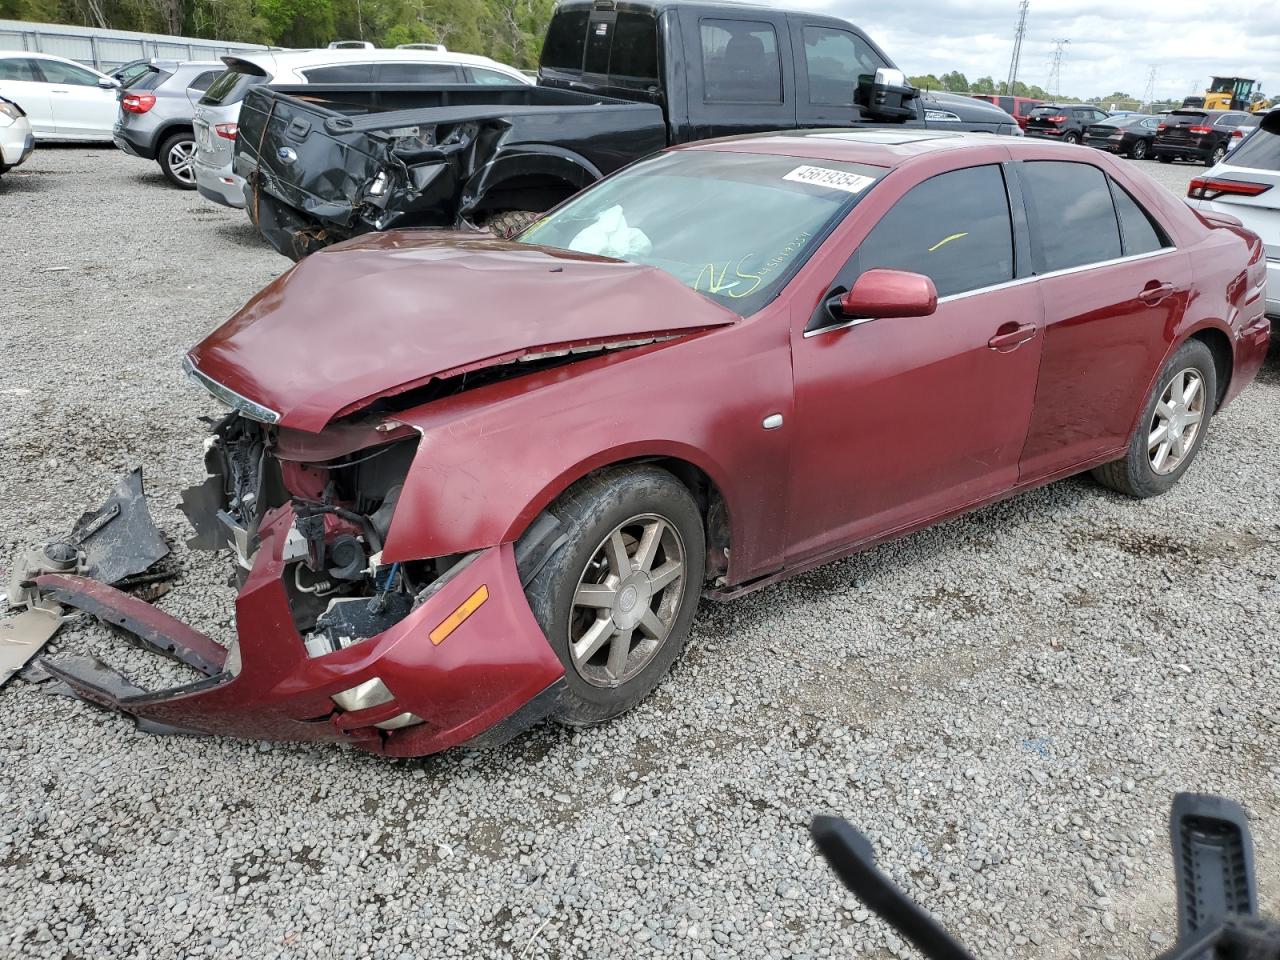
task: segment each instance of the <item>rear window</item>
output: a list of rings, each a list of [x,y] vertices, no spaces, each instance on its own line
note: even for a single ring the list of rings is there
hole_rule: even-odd
[[[125,88],[133,90],[153,90],[157,88],[165,81],[170,78],[172,74],[157,67],[148,67],[146,71],[127,84],[122,84]]]
[[[431,84],[450,84],[462,82],[461,72],[457,66],[451,64],[435,63],[385,63],[377,65],[374,70],[374,83]]]
[[[373,82],[373,63],[358,64],[354,63],[341,64],[308,69],[301,72],[309,83],[326,84],[367,84]]]
[[[705,99],[710,102],[781,103],[781,75],[777,36],[773,26],[766,22],[706,19],[700,23]]]
[[[1058,107],[1046,106],[1037,106],[1028,115],[1033,118],[1045,118],[1062,114],[1064,111]]]
[[[656,80],[658,76],[658,51],[656,19],[652,15],[620,12],[616,21],[609,70],[610,76],[646,80]]]
[[[553,15],[546,34],[540,61],[542,67],[578,72],[582,69],[586,38],[586,32],[590,11],[586,8],[564,10]]]
[[[208,106],[230,105],[240,102],[251,88],[269,82],[270,76],[256,66],[245,61],[234,61],[228,65],[228,69],[214,81],[199,102]]]
[[[1231,155],[1230,162],[1232,166],[1274,171],[1280,171],[1280,136],[1263,130],[1257,130],[1249,135]]]
[[[1208,117],[1207,113],[1200,111],[1177,110],[1169,113],[1165,121],[1166,125],[1171,126],[1175,124],[1182,125],[1198,125],[1205,121]]]

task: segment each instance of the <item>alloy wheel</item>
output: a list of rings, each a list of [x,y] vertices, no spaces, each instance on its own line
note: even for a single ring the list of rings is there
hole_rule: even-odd
[[[196,150],[195,142],[183,140],[175,143],[168,152],[167,157],[168,166],[175,178],[186,184],[195,183],[193,164]]]
[[[1166,475],[1175,471],[1184,462],[1194,446],[1205,412],[1205,397],[1204,380],[1200,371],[1194,368],[1185,368],[1173,376],[1164,389],[1154,411],[1148,438],[1148,452],[1151,468],[1157,474]]]
[[[1146,155],[1147,149],[1145,140],[1138,139],[1131,150],[1131,155],[1132,159],[1139,160],[1143,159]]]
[[[575,670],[588,684],[613,688],[627,682],[643,670],[670,636],[680,610],[684,590],[685,548],[676,526],[659,516],[647,514],[631,518],[614,528],[593,553],[576,587],[569,615],[569,650]]]

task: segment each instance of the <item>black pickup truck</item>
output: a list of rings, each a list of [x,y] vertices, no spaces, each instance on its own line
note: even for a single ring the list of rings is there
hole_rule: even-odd
[[[737,3],[688,3],[675,0],[566,0],[556,7],[547,31],[536,86],[420,86],[356,85],[258,86],[244,99],[233,168],[244,179],[248,214],[275,248],[293,259],[361,232],[408,226],[484,228],[506,235],[600,177],[670,144],[768,130],[890,124],[1020,134],[1015,120],[995,106],[972,98],[912,89],[887,55],[858,28],[833,17]]]

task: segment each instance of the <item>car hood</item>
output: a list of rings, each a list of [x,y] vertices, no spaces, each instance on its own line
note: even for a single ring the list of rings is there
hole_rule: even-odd
[[[1011,115],[994,104],[968,96],[938,91],[929,91],[924,96],[926,108],[945,110],[956,114],[962,122],[1011,123],[1015,122]]]
[[[467,235],[395,231],[367,235],[314,253],[265,288],[187,355],[199,378],[225,400],[237,404],[227,391],[277,414],[280,425],[317,432],[335,416],[352,412],[376,399],[421,386],[428,381],[506,363],[546,351],[625,346],[634,340],[683,335],[736,322],[740,318],[657,268],[571,252]]]

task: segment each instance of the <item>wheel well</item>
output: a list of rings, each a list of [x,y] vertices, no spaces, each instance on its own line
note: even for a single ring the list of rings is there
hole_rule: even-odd
[[[521,210],[540,212],[550,209],[577,192],[578,187],[556,176],[543,174],[530,174],[504,180],[486,193],[479,207],[479,212],[497,212],[511,210]]]
[[[1217,395],[1215,399],[1215,410],[1220,406],[1226,395],[1232,374],[1233,356],[1229,338],[1221,331],[1213,327],[1196,332],[1191,339],[1198,339],[1207,346],[1213,356],[1217,385]]]

